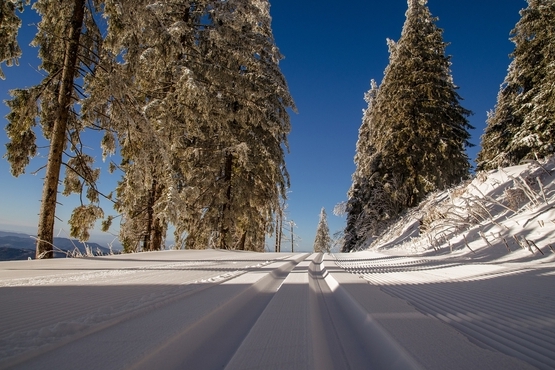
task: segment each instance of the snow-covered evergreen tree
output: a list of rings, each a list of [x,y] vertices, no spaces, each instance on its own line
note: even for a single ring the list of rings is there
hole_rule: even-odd
[[[16,11],[23,12],[24,0],[2,0],[0,3],[0,79],[4,79],[5,77],[1,68],[1,64],[5,62],[7,66],[10,66],[17,63],[17,59],[21,54],[21,50],[18,44],[17,39],[18,31],[21,25],[21,21],[16,14]],[[29,0],[24,2],[29,4]]]
[[[120,0],[107,4],[111,33],[107,41],[113,53],[126,61],[112,66],[122,77],[113,79],[113,70],[104,78],[105,86],[91,106],[101,106],[103,101],[110,101],[103,109],[111,118],[107,124],[116,134],[126,161],[124,165],[125,176],[118,189],[118,210],[124,214],[123,230],[130,230],[125,237],[136,247],[141,240],[132,237],[149,225],[151,220],[174,223],[179,244],[183,235],[185,248],[218,248],[263,250],[266,233],[272,230],[274,212],[278,210],[280,196],[284,196],[288,181],[283,157],[289,125],[289,118],[286,108],[294,106],[278,66],[281,56],[274,44],[270,26],[269,5],[267,1],[183,1],[171,2],[145,1],[141,3]],[[121,102],[135,101],[135,109]],[[110,91],[112,95],[102,97],[102,91]],[[125,130],[128,125],[141,130]],[[154,181],[158,190],[153,198]],[[147,211],[137,218],[140,209]]]
[[[523,159],[532,159],[552,154],[555,149],[555,81],[554,77],[555,59],[555,0],[529,0],[527,8],[521,11],[521,18],[511,33],[511,39],[515,45],[511,63],[507,76],[499,94],[495,111],[488,119],[488,125],[482,139],[482,149],[477,159],[479,169],[491,169],[503,164],[516,163]]]
[[[372,174],[372,159],[374,158],[375,150],[374,145],[375,135],[372,131],[371,111],[378,92],[378,87],[376,81],[371,79],[371,89],[365,94],[364,98],[368,105],[367,109],[363,110],[363,118],[356,147],[356,152],[354,160],[356,167],[355,172],[352,177],[353,183],[348,193],[348,201],[346,206],[347,216],[347,224],[344,233],[344,237],[345,243],[341,250],[348,251],[354,249],[364,236],[363,226],[368,222],[367,218],[368,214],[366,210],[368,195],[371,191],[369,187],[369,180]]]
[[[128,251],[160,249],[168,223],[174,223],[178,237],[185,236],[185,247],[264,250],[265,235],[273,230],[273,217],[279,208],[289,182],[284,159],[290,125],[287,108],[295,108],[278,65],[281,57],[272,37],[268,0],[195,1],[111,0],[93,2],[71,1],[58,8],[51,1],[39,0],[35,5],[43,17],[35,43],[41,47],[42,68],[52,75],[36,88],[14,91],[10,116],[8,154],[13,174],[21,174],[36,150],[34,131],[35,116],[40,116],[45,136],[53,141],[51,154],[57,153],[58,175],[64,146],[68,143],[73,154],[67,162],[70,169],[64,178],[65,192],[85,191],[92,204],[78,207],[72,218],[72,233],[84,239],[95,220],[103,216],[95,186],[100,171],[92,169],[92,157],[83,154],[79,133],[87,126],[103,130],[105,134],[101,144],[104,158],[118,151],[122,163],[111,163],[110,168],[122,170],[123,175],[116,192],[116,210],[122,214],[120,238]],[[54,203],[58,179],[52,175],[56,167],[47,170],[44,206]],[[95,22],[95,11],[102,12],[108,26],[103,39]],[[85,82],[79,90],[73,90],[75,79]],[[106,229],[113,217],[103,222]],[[78,101],[81,109],[71,109]],[[39,232],[39,239],[49,240]],[[65,55],[71,58],[55,60]],[[77,71],[92,71],[83,75]],[[54,212],[46,211],[53,219]]]
[[[270,26],[269,3],[265,1],[229,1],[215,3],[209,13],[210,26],[200,32],[198,43],[202,51],[202,68],[191,68],[197,82],[188,86],[193,94],[203,93],[206,102],[201,106],[193,105],[195,109],[202,109],[201,115],[197,115],[196,128],[188,133],[189,147],[181,153],[185,156],[182,162],[192,165],[183,170],[191,197],[182,225],[187,235],[186,248],[205,248],[209,245],[217,248],[263,250],[265,236],[272,228],[274,214],[279,208],[280,197],[285,198],[285,190],[288,185],[288,176],[285,169],[284,150],[287,143],[286,138],[290,129],[287,108],[294,106],[278,64],[281,56],[274,42]]]
[[[366,119],[371,122],[372,144],[370,153],[357,153],[361,158],[366,155],[363,178],[358,180],[358,197],[367,213],[362,224],[355,228],[360,234],[362,226],[370,233],[378,231],[383,224],[396,216],[404,209],[415,206],[429,193],[456,183],[469,174],[470,165],[465,150],[470,136],[467,130],[471,128],[466,117],[471,113],[460,105],[460,98],[450,72],[450,58],[445,55],[445,43],[442,36],[442,30],[438,28],[424,0],[409,0],[407,13],[400,40],[396,43],[388,40],[390,55],[390,62],[385,72],[384,78]],[[352,243],[342,249],[350,250]]]
[[[481,148],[476,161],[478,170],[487,170],[497,168],[500,166],[508,166],[514,163],[518,162],[518,158],[508,150],[510,144],[512,140],[513,134],[522,124],[522,118],[517,113],[514,106],[515,99],[518,94],[518,90],[515,85],[511,84],[509,81],[513,80],[515,71],[514,67],[514,63],[511,63],[508,74],[498,94],[495,110],[488,112],[487,125],[484,133],[481,138]]]
[[[450,73],[450,58],[445,55],[445,44],[442,37],[442,30],[435,25],[435,20],[430,13],[425,0],[409,0],[409,7],[405,24],[380,88],[372,113],[372,119],[376,134],[380,136],[375,141],[377,151],[381,153],[382,161],[379,172],[385,187],[396,191],[391,185],[395,175],[401,177],[401,191],[407,192],[400,197],[401,207],[411,207],[417,205],[428,192],[450,185],[468,175],[470,165],[465,150],[470,135],[467,131],[470,127],[466,117],[470,113],[459,104],[460,99]]]
[[[320,214],[319,221],[316,233],[315,241],[314,242],[313,249],[315,253],[330,253],[332,242],[329,231],[326,212],[324,208],[322,208]]]
[[[78,0],[60,2],[48,0],[38,0],[33,6],[41,16],[41,21],[38,25],[38,32],[32,44],[39,47],[39,56],[42,60],[41,68],[45,73],[45,78],[37,85],[27,89],[10,91],[13,99],[7,102],[11,112],[7,116],[9,123],[6,129],[9,139],[6,156],[11,165],[12,174],[17,177],[23,173],[30,160],[36,153],[35,127],[39,124],[45,138],[50,142],[37,234],[37,257],[52,257],[53,232],[59,182],[62,165],[67,169],[64,179],[64,195],[76,192],[86,195],[90,203],[83,204],[75,209],[69,221],[71,228],[71,235],[87,241],[89,235],[88,231],[97,219],[103,217],[103,212],[98,205],[99,195],[95,185],[100,171],[92,168],[94,158],[83,152],[84,145],[81,140],[81,133],[87,126],[76,106],[84,92],[83,86],[77,86],[77,80],[95,69],[98,59],[101,37],[94,15],[102,2]]]
[[[118,0],[107,2],[104,13],[108,16],[108,32],[105,44],[110,52],[103,61],[103,70],[97,74],[92,95],[85,105],[87,111],[101,110],[107,118],[101,123],[107,134],[102,144],[106,155],[114,152],[118,143],[123,161],[117,167],[123,171],[123,179],[118,183],[116,209],[122,216],[120,227],[120,238],[126,251],[157,250],[162,248],[169,222],[178,222],[178,211],[185,209],[178,190],[178,183],[181,179],[175,152],[182,150],[180,143],[186,136],[186,128],[183,123],[191,114],[186,105],[180,106],[176,98],[189,73],[186,67],[187,55],[197,55],[199,51],[194,49],[196,24],[203,9],[194,11],[196,6],[187,1],[170,2]]]

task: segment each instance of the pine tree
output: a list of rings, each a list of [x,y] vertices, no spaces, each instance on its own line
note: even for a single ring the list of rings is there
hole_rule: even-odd
[[[41,21],[38,25],[38,32],[33,42],[34,46],[39,46],[39,56],[42,60],[41,69],[47,74],[41,83],[28,89],[10,91],[13,99],[7,102],[11,112],[7,116],[9,123],[6,129],[10,140],[7,146],[6,156],[11,165],[13,175],[18,176],[23,173],[30,160],[36,153],[36,138],[34,130],[38,120],[44,136],[50,143],[39,218],[37,245],[37,257],[52,257],[53,232],[59,182],[62,165],[66,168],[63,194],[68,195],[75,192],[86,195],[90,204],[83,204],[74,210],[70,219],[71,235],[87,241],[89,235],[88,231],[97,219],[103,217],[103,210],[98,206],[99,192],[95,189],[100,170],[92,168],[94,158],[82,152],[84,147],[81,139],[81,133],[87,126],[75,106],[85,91],[75,81],[94,70],[101,41],[100,32],[93,15],[100,3],[75,0],[61,3],[49,0],[38,0],[33,6],[41,16]]]
[[[468,175],[470,165],[464,149],[470,136],[466,129],[472,128],[465,117],[470,113],[459,105],[460,99],[450,73],[450,58],[445,55],[445,44],[442,38],[442,31],[436,26],[424,0],[409,0],[409,7],[401,38],[396,45],[372,112],[372,120],[380,139],[376,141],[376,150],[381,153],[382,161],[380,172],[386,190],[397,191],[393,185],[395,174],[401,178],[401,191],[407,191],[399,199],[401,207],[412,207],[418,204],[427,193],[451,185]]]
[[[499,92],[495,111],[488,112],[487,125],[484,133],[481,138],[481,148],[476,161],[478,170],[487,170],[496,168],[500,166],[507,166],[512,164],[518,162],[518,158],[508,150],[513,134],[522,124],[522,118],[517,113],[514,107],[514,102],[518,93],[518,89],[513,85],[509,83],[515,74],[514,63],[512,63],[509,68],[508,75]]]
[[[511,39],[516,46],[512,54],[512,61],[507,76],[499,94],[496,109],[488,118],[486,131],[482,137],[482,147],[477,160],[479,169],[490,169],[498,166],[517,163],[524,159],[533,159],[551,154],[555,149],[555,90],[554,85],[555,47],[553,41],[555,37],[555,0],[529,0],[527,8],[521,11],[521,18],[511,33]]]
[[[358,153],[360,163],[365,163],[363,176],[358,182],[360,205],[366,214],[363,223],[355,228],[360,235],[361,227],[371,233],[379,231],[384,224],[397,217],[403,210],[417,205],[429,192],[447,187],[468,176],[470,165],[464,147],[470,145],[468,129],[472,128],[466,117],[471,113],[460,105],[460,99],[450,73],[450,58],[445,55],[445,44],[442,37],[442,30],[435,25],[436,19],[432,17],[425,0],[409,0],[407,13],[400,40],[396,43],[388,40],[390,55],[390,61],[367,118],[372,128],[371,150],[366,153]],[[343,248],[352,249],[352,243]]]
[[[327,221],[327,217],[326,212],[324,208],[322,208],[320,213],[319,222],[317,229],[313,248],[315,253],[330,253],[332,242],[329,232],[329,229]]]

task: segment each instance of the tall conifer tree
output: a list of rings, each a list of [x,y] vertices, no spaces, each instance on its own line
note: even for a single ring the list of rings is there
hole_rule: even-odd
[[[372,173],[372,159],[374,159],[375,150],[374,143],[375,135],[373,131],[371,119],[371,113],[378,91],[378,87],[376,81],[371,79],[371,89],[365,94],[364,98],[368,105],[367,109],[364,110],[362,124],[359,130],[359,135],[356,147],[356,152],[354,160],[356,167],[355,172],[352,177],[353,182],[351,188],[348,193],[348,200],[346,208],[347,214],[347,225],[344,234],[345,243],[342,250],[347,251],[354,249],[364,237],[364,232],[368,230],[363,226],[368,224],[368,195],[371,191],[370,184],[370,180]]]
[[[183,124],[187,117],[193,115],[176,98],[188,78],[187,60],[198,53],[194,49],[196,24],[204,7],[199,2],[193,3],[186,1],[171,2],[117,0],[106,2],[105,13],[108,17],[108,33],[106,44],[109,53],[103,61],[103,70],[97,74],[94,92],[84,108],[104,112],[103,128],[107,131],[103,143],[106,154],[113,153],[118,142],[123,163],[118,166],[123,172],[123,179],[118,183],[116,210],[121,213],[120,238],[126,251],[157,250],[162,248],[168,223],[177,221],[176,213],[183,208],[177,184],[180,179],[175,152],[183,148],[177,145],[186,137],[186,129]]]
[[[202,68],[191,69],[198,76],[195,92],[202,91],[207,100],[201,107],[203,114],[197,123],[198,127],[189,134],[189,149],[183,152],[184,157],[183,163],[201,163],[203,167],[196,165],[183,171],[191,198],[182,225],[187,235],[186,248],[204,248],[208,245],[224,249],[263,250],[265,236],[272,228],[273,216],[280,206],[280,199],[285,197],[288,180],[284,159],[284,152],[290,127],[287,109],[294,106],[278,64],[282,57],[276,46],[272,34],[268,0],[247,1],[232,0],[215,3],[210,13],[210,26],[200,32],[199,41],[203,57]]]
[[[122,55],[125,62],[113,66],[123,77],[115,79],[106,74],[104,91],[119,92],[118,96],[96,99],[101,105],[104,100],[110,102],[104,109],[112,118],[109,124],[118,135],[126,161],[124,165],[125,177],[118,189],[118,203],[124,216],[123,230],[145,230],[152,220],[160,219],[159,226],[169,221],[175,225],[178,242],[185,236],[185,247],[198,249],[210,247],[263,250],[265,234],[271,230],[273,213],[278,209],[280,196],[284,196],[288,181],[283,157],[289,125],[288,108],[294,105],[278,66],[281,56],[274,44],[270,26],[269,5],[267,1],[198,1],[168,2],[146,1],[141,3],[119,0],[107,5],[113,37],[107,41],[116,55]],[[130,231],[127,235],[130,246],[137,246],[140,241]],[[136,101],[136,110],[118,102]],[[126,129],[127,125],[143,127],[140,131]],[[139,217],[140,210],[153,209]],[[156,190],[148,184],[156,181]]]
[[[445,55],[445,43],[442,37],[442,30],[438,28],[424,0],[409,0],[407,13],[400,40],[396,43],[389,41],[390,61],[368,118],[372,123],[373,148],[372,153],[360,153],[360,156],[368,155],[369,170],[364,174],[364,181],[368,182],[359,198],[364,200],[364,207],[372,211],[372,215],[365,220],[368,230],[377,231],[386,223],[407,208],[415,206],[430,192],[447,187],[468,176],[470,165],[465,150],[470,136],[467,130],[471,127],[466,117],[471,113],[460,105],[461,99],[453,82],[450,70],[450,58]]]
[[[533,159],[551,154],[555,149],[555,44],[555,0],[529,0],[527,8],[521,11],[521,18],[511,33],[511,39],[515,45],[511,64],[499,94],[495,110],[488,118],[486,130],[482,138],[482,147],[477,160],[479,169],[491,169],[501,165],[517,163],[523,159]]]

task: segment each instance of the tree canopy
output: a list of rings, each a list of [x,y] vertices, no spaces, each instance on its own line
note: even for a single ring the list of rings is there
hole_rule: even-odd
[[[115,155],[121,162],[111,162],[110,169],[123,175],[112,199],[121,218],[120,237],[126,251],[162,249],[168,224],[174,224],[179,247],[264,250],[265,236],[273,231],[274,217],[290,183],[284,159],[290,127],[289,110],[296,109],[278,64],[282,57],[274,42],[268,0],[188,1],[120,0],[63,2],[63,7],[53,0],[38,0],[32,4],[42,17],[35,40],[46,76],[36,87],[12,91],[9,116],[7,154],[14,175],[21,175],[36,152],[36,130],[39,126],[50,145],[41,219],[49,219],[39,225],[40,251],[51,251],[53,222],[59,181],[64,183],[63,195],[76,192],[86,195],[89,201],[76,208],[71,218],[71,235],[85,241],[95,221],[104,217],[96,184],[101,172],[93,167],[94,158],[83,150],[96,144],[84,142],[82,132],[86,129],[101,130],[103,159]],[[20,54],[15,38],[20,22],[16,11],[24,9],[21,1],[3,1],[2,6],[1,61],[11,61]],[[115,218],[109,217],[103,223],[107,229]]]
[[[450,72],[450,58],[445,55],[445,43],[442,36],[442,30],[438,28],[424,0],[410,0],[400,40],[396,42],[389,40],[390,60],[379,89],[372,87],[370,95],[375,95],[365,113],[360,133],[355,160],[357,167],[353,181],[353,188],[349,195],[348,226],[353,224],[352,218],[356,216],[358,225],[346,230],[346,243],[343,250],[351,250],[356,245],[364,242],[359,236],[378,232],[383,225],[396,217],[405,209],[416,206],[430,192],[447,187],[468,176],[470,167],[465,147],[470,145],[468,129],[472,128],[467,119],[470,112],[460,105],[460,98]],[[348,242],[356,239],[356,243]]]
[[[519,163],[522,159],[536,159],[553,153],[555,146],[555,46],[553,41],[555,37],[555,0],[529,0],[527,8],[521,11],[521,17],[511,33],[511,39],[515,46],[507,75],[500,89],[495,110],[489,114],[486,129],[482,139],[482,148],[477,158],[478,169],[488,170],[499,166]]]

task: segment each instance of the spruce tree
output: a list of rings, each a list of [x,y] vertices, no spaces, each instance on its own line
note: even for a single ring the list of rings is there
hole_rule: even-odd
[[[265,235],[271,231],[274,215],[279,208],[289,182],[284,160],[284,152],[290,127],[287,108],[294,107],[285,80],[279,69],[279,62],[282,57],[275,45],[271,30],[268,1],[245,2],[236,0],[216,3],[210,13],[210,27],[200,32],[198,44],[203,52],[202,67],[191,68],[196,82],[187,87],[194,95],[201,91],[206,100],[202,106],[191,104],[194,109],[202,109],[201,114],[195,123],[198,128],[189,132],[188,149],[182,152],[183,158],[181,162],[189,165],[183,171],[191,197],[182,224],[187,235],[185,244],[187,248],[205,248],[209,245],[217,248],[232,249],[263,250]]]
[[[327,221],[327,216],[324,208],[322,208],[320,214],[319,221],[316,233],[315,241],[314,242],[313,249],[315,253],[330,253],[332,241],[329,233],[329,229]]]
[[[555,37],[555,0],[529,0],[527,8],[521,11],[521,18],[511,33],[511,39],[515,45],[509,70],[499,94],[495,112],[488,118],[486,130],[482,138],[482,147],[477,160],[479,169],[490,169],[502,165],[513,164],[525,159],[533,159],[551,154],[555,149],[555,81],[554,77],[555,49],[553,41]]]
[[[93,92],[85,107],[90,111],[101,110],[107,119],[102,122],[106,135],[103,141],[105,154],[112,154],[118,143],[123,163],[115,166],[124,172],[116,190],[116,210],[123,216],[120,225],[120,239],[126,252],[157,250],[163,248],[168,222],[178,222],[177,211],[183,207],[178,189],[179,174],[174,153],[182,149],[179,144],[187,135],[182,123],[191,113],[175,99],[188,74],[186,58],[196,54],[194,48],[194,32],[200,12],[189,1],[169,2],[119,0],[107,3],[105,13],[108,17],[108,31],[105,43],[109,53],[103,61],[103,69],[97,74]]]
[[[370,232],[377,232],[386,223],[395,218],[405,209],[416,206],[429,192],[447,187],[468,176],[470,165],[465,151],[470,136],[467,130],[472,128],[467,119],[470,112],[460,105],[460,98],[450,72],[450,58],[445,55],[445,43],[442,37],[442,30],[438,28],[424,0],[409,0],[407,13],[400,40],[396,43],[389,40],[390,61],[368,117],[372,127],[372,153],[356,153],[361,157],[366,156],[364,177],[359,182],[359,188],[363,189],[359,197],[365,210],[369,211],[363,226]],[[343,249],[351,249],[350,244]]]
[[[513,135],[522,124],[522,118],[515,109],[514,103],[518,94],[518,90],[515,85],[509,83],[514,77],[515,72],[514,63],[511,63],[507,77],[501,87],[497,97],[497,103],[494,111],[488,112],[487,125],[484,133],[481,138],[481,149],[477,156],[477,170],[488,170],[513,164],[519,161],[518,157],[508,149],[511,143]]]
[[[117,135],[125,162],[120,166],[126,173],[118,189],[118,210],[124,214],[122,229],[132,251],[142,242],[135,236],[148,231],[151,220],[163,228],[166,222],[175,224],[178,243],[194,249],[217,248],[263,250],[265,235],[272,230],[274,212],[278,210],[280,196],[284,196],[288,181],[283,157],[289,125],[287,108],[294,106],[278,66],[281,56],[274,44],[270,26],[269,5],[267,1],[225,1],[167,2],[145,1],[139,3],[120,0],[108,6],[110,33],[107,42],[115,55],[120,55],[126,63],[116,63],[104,69],[116,71],[122,77],[114,79],[111,71],[104,80],[107,88],[101,89],[91,106],[97,106],[110,116],[109,126]],[[134,138],[129,137],[126,125],[142,128],[132,131]],[[135,109],[122,102],[135,102]],[[102,97],[102,91],[111,91],[109,95]],[[102,108],[103,101],[111,102]]]

